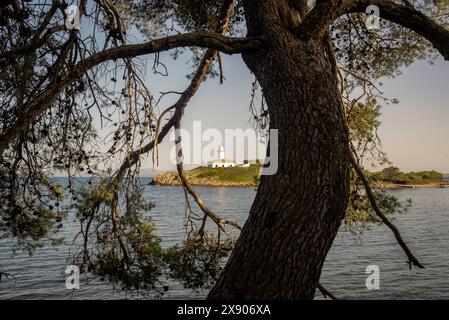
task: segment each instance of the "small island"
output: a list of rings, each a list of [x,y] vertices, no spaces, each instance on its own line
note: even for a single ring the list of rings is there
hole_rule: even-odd
[[[191,170],[186,171],[186,177],[192,185],[201,186],[228,187],[250,187],[257,186],[259,179],[260,165],[258,163],[247,166],[223,167],[225,168],[215,167],[213,168],[201,166]],[[177,172],[168,172],[155,176],[153,179],[153,184],[156,185],[177,186],[181,185]]]
[[[252,161],[246,160],[241,164],[237,164],[234,160],[226,159],[224,146],[220,145],[217,151],[218,156],[216,160],[209,161],[206,167],[201,166],[185,172],[187,178],[192,185],[201,186],[228,187],[250,187],[257,186],[259,182],[260,168],[260,160],[254,160]],[[177,172],[169,172],[158,175],[153,178],[152,184],[158,185],[180,186],[181,182],[178,176]]]
[[[411,172],[406,173],[401,171],[398,167],[391,166],[380,171],[374,172],[364,171],[367,177],[381,188],[389,189],[406,188],[442,188],[449,187],[449,183],[443,174],[434,170],[429,171]]]

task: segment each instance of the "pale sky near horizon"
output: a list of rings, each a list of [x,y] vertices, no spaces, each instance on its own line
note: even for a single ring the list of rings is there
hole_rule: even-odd
[[[390,160],[403,171],[437,170],[449,174],[449,63],[440,58],[432,65],[425,61],[419,61],[404,69],[402,75],[393,79],[385,79],[382,89],[387,97],[399,99],[399,104],[382,107],[380,133],[383,149],[388,155]],[[191,130],[193,121],[201,121],[202,129],[213,128],[220,130],[235,128],[250,128],[249,120],[250,114],[248,110],[250,98],[251,83],[254,78],[239,55],[229,56],[223,55],[225,82],[221,86],[216,79],[210,79],[202,85],[187,107],[183,122],[184,129]],[[167,63],[169,77],[150,76],[150,86],[154,92],[173,90],[182,90],[190,83],[184,76],[189,71],[183,59],[174,62],[166,55],[161,55],[162,61]],[[168,157],[173,144],[167,137],[159,149],[159,167],[155,168],[162,170],[170,170],[175,168]],[[151,160],[148,156],[143,162],[143,168],[153,168]],[[163,103],[164,108],[177,97],[175,96]]]
[[[406,171],[432,169],[447,173],[449,173],[449,63],[440,58],[434,66],[422,61],[417,62],[405,69],[403,75],[395,79],[384,81],[384,91],[387,95],[399,98],[400,103],[396,105],[383,107],[381,119],[382,123],[379,132],[383,142],[383,150],[388,153],[389,157],[397,166]]]
[[[382,89],[386,97],[399,99],[399,104],[382,107],[381,123],[379,135],[382,140],[383,151],[387,153],[389,160],[403,171],[437,170],[444,173],[449,173],[449,61],[445,62],[440,55],[435,64],[431,65],[426,61],[418,61],[403,69],[401,75],[393,79],[383,79]],[[224,136],[224,129],[251,128],[249,120],[251,116],[249,110],[251,87],[254,77],[244,63],[240,55],[228,55],[222,54],[225,82],[220,86],[218,79],[209,79],[203,83],[186,108],[182,126],[191,132],[193,121],[201,121],[202,129],[214,128],[220,130]],[[183,91],[190,82],[186,77],[192,70],[186,60],[190,57],[183,53],[176,61],[166,52],[160,53],[160,61],[168,67],[168,77],[151,73],[154,55],[141,57],[146,61],[146,82],[156,99],[161,91]],[[154,168],[162,170],[175,170],[175,165],[170,159],[170,152],[174,144],[167,136],[159,148],[159,166]],[[165,97],[160,105],[161,111],[172,104],[179,96],[170,95]],[[131,42],[138,43],[143,41],[141,34],[135,30],[127,34]],[[142,169],[153,168],[151,155],[146,155],[142,162]],[[89,32],[89,26],[82,23],[82,32]],[[226,150],[226,156],[232,159],[232,151]]]

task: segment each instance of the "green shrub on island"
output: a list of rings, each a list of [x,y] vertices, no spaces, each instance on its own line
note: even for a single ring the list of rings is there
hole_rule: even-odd
[[[189,170],[185,172],[187,178],[192,185],[217,186],[255,186],[259,184],[260,164],[252,164],[248,167],[239,166],[226,168],[211,168],[202,166]],[[167,172],[154,177],[154,184],[159,185],[180,185],[180,181],[176,172]]]
[[[376,182],[380,182],[396,184],[405,185],[419,185],[436,183],[440,183],[444,181],[444,175],[441,173],[434,170],[428,171],[413,172],[405,173],[399,170],[399,168],[391,166],[380,171],[372,173],[367,171],[367,176]]]

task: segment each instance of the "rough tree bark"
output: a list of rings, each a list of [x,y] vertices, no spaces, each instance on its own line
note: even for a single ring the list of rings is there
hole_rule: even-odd
[[[271,128],[279,129],[279,171],[273,176],[263,176],[248,218],[233,252],[216,285],[209,294],[208,299],[312,299],[319,281],[322,266],[344,216],[348,200],[349,180],[349,158],[347,152],[348,135],[334,71],[334,58],[328,42],[321,39],[298,40],[288,28],[290,24],[279,18],[279,1],[266,1],[254,5],[247,1],[245,8],[249,35],[262,35],[270,45],[266,50],[243,54],[244,61],[260,82],[269,110]]]

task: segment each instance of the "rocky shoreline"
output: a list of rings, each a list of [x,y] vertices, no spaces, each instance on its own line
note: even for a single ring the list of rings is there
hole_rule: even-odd
[[[210,169],[206,167],[199,167],[185,172],[187,178],[191,185],[197,186],[218,187],[257,187],[258,183],[258,179],[253,178],[254,173],[258,171],[258,168],[236,168]],[[449,181],[442,181],[419,184],[400,184],[382,181],[376,181],[373,186],[381,189],[410,189],[433,188],[449,188]],[[178,172],[173,171],[162,173],[153,177],[151,184],[158,186],[180,186],[181,182],[178,176]]]
[[[220,180],[216,177],[198,178],[200,177],[190,176],[187,173],[187,177],[191,185],[199,186],[218,187],[256,187],[258,184],[252,183],[243,182],[235,181],[226,181]],[[166,172],[153,177],[151,184],[158,186],[180,186],[181,182],[176,172]],[[377,185],[382,189],[403,189],[407,188],[411,189],[426,188],[436,188],[449,187],[449,185],[442,185],[445,183],[435,183],[416,185],[407,185],[387,183],[381,183]]]
[[[215,177],[200,178],[196,177],[192,177],[187,174],[187,177],[191,185],[199,186],[218,187],[254,187],[258,185],[251,183],[235,181],[224,181],[220,180]],[[181,182],[176,172],[167,172],[153,177],[152,185],[161,186],[180,186]]]
[[[397,184],[387,183],[379,184],[379,186],[383,189],[412,189],[433,188],[449,188],[449,184],[446,182],[436,182],[438,183],[418,184],[411,185],[403,184]]]

